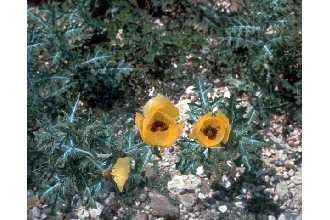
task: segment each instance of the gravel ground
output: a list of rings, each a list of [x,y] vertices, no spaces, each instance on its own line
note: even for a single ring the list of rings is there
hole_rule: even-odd
[[[220,179],[219,187],[214,187],[213,180],[203,176],[203,167],[199,168],[197,176],[191,175],[183,175],[175,168],[176,156],[179,151],[177,146],[163,152],[163,159],[158,161],[159,167],[157,171],[153,164],[148,164],[146,171],[147,184],[132,205],[126,205],[117,200],[113,194],[107,195],[105,200],[98,203],[97,209],[91,209],[79,208],[72,216],[68,216],[64,219],[133,219],[139,220],[168,219],[226,219],[230,220],[239,219],[294,220],[301,219],[302,201],[302,184],[301,155],[302,149],[301,142],[302,130],[297,126],[290,123],[286,115],[274,115],[269,125],[263,132],[266,144],[262,151],[263,166],[257,173],[257,177],[251,180],[245,175],[243,167],[233,167],[230,174],[224,174]],[[165,89],[162,85],[171,86],[165,90],[172,92],[168,95],[176,104],[182,113],[187,107],[187,103],[196,101],[196,95],[192,90],[194,75],[188,80],[183,80],[180,84],[157,81],[161,89],[155,90],[155,82],[143,85],[148,89],[136,88],[137,93],[144,94],[144,98],[138,101],[141,107],[149,97]],[[28,190],[28,219],[47,219],[50,210],[46,203],[42,205],[32,190]],[[133,126],[134,121],[126,118],[134,114],[128,103],[120,103],[111,111],[120,115],[125,124]],[[224,96],[231,92],[227,88],[221,85],[220,79],[211,79],[215,86],[210,96]],[[118,131],[119,135],[124,131]],[[243,105],[245,99],[242,99]]]

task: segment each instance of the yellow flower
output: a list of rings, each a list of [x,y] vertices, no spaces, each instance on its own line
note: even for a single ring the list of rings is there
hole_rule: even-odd
[[[196,139],[199,143],[205,147],[210,148],[216,148],[220,146],[220,143],[226,144],[228,142],[229,136],[231,130],[231,126],[229,122],[229,120],[223,113],[219,112],[214,116],[209,112],[200,118],[198,122],[194,125],[192,131],[190,135],[190,138]]]
[[[130,158],[128,157],[122,157],[124,158],[119,158],[114,165],[111,170],[110,170],[103,172],[103,176],[107,177],[109,179],[113,179],[113,180],[116,184],[120,192],[122,192],[125,184],[129,176],[130,170]]]
[[[153,98],[147,102],[143,109],[143,115],[140,113],[136,113],[135,122],[141,136],[144,142],[152,146],[161,147],[169,147],[175,143],[177,139],[181,134],[184,128],[184,124],[177,124],[177,120],[180,118],[179,114],[179,110],[171,103],[169,99],[160,95]]]

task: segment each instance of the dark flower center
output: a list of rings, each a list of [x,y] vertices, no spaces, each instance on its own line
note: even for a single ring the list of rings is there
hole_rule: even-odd
[[[218,129],[216,128],[210,127],[212,126],[208,126],[205,128],[201,129],[201,132],[209,138],[207,139],[213,140],[215,139],[218,131]]]
[[[153,122],[153,123],[151,127],[151,131],[154,132],[160,131],[164,131],[168,130],[168,125],[161,121],[157,121]]]

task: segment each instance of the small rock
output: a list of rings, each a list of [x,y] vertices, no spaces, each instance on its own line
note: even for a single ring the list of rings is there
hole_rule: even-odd
[[[162,165],[163,167],[167,167],[171,165],[170,164],[169,162],[163,162]]]
[[[230,182],[228,177],[226,176],[228,175],[223,175],[222,178],[222,182],[224,187],[228,189],[229,188],[231,187],[231,182]]]
[[[288,171],[287,173],[286,170],[283,174],[283,178],[286,179],[290,178],[289,177]]]
[[[198,198],[202,200],[208,197],[206,196],[208,195],[206,195],[202,193],[198,193]]]
[[[235,206],[239,208],[244,209],[243,203],[241,202],[235,202]]]
[[[42,213],[41,218],[43,220],[47,218],[47,215],[44,213]]]
[[[273,194],[275,193],[275,189],[273,188],[267,188],[263,191],[266,193]]]
[[[282,150],[280,150],[279,153],[279,157],[281,161],[283,161],[287,160],[287,156],[286,152],[285,152]]]
[[[296,184],[292,182],[288,185],[288,188],[295,188],[296,186]]]
[[[264,178],[265,182],[269,182],[270,180],[269,174],[268,176],[267,174]]]
[[[195,204],[197,199],[195,195],[196,194],[190,193],[188,194],[178,195],[178,198],[181,204],[182,203],[187,209],[191,209]]]
[[[302,180],[301,175],[296,175],[291,178],[292,182],[296,184],[297,185],[298,185],[302,184]]]
[[[185,91],[186,94],[190,95],[194,93],[194,88],[196,87],[192,86],[188,86],[186,90]]]
[[[281,200],[282,199],[289,193],[287,192],[289,192],[287,184],[284,182],[280,182],[276,187],[276,192]]]
[[[139,197],[139,199],[142,203],[143,202],[147,199],[147,195],[145,193],[141,193]]]
[[[179,212],[179,208],[173,205],[168,198],[156,192],[150,192],[149,195],[150,201],[151,199],[150,205],[152,212],[153,215],[162,217],[170,219],[178,219],[180,214]]]
[[[134,220],[148,220],[148,215],[144,213],[140,213],[136,215],[133,219]]]
[[[200,186],[201,182],[200,178],[196,176],[192,175],[177,175],[173,177],[171,181],[169,181],[167,186],[169,191],[175,194],[178,194],[184,192],[193,192]]]
[[[268,218],[268,220],[276,220],[276,217],[275,217],[271,215],[269,215]]]
[[[95,219],[99,216],[98,215],[102,214],[100,213],[102,212],[96,209],[90,209],[89,212],[91,220],[92,219]]]
[[[293,169],[290,169],[288,173],[290,177],[291,175],[291,177],[294,176],[295,173]]]
[[[226,88],[225,86],[224,91],[224,96],[222,97],[226,98],[230,98],[231,96],[231,94],[227,86]]]
[[[219,206],[218,209],[221,213],[225,213],[227,210],[228,209],[226,205],[221,205],[223,206]]]
[[[39,208],[37,207],[33,207],[32,210],[32,216],[33,218],[37,218],[40,217],[40,213],[41,215]]]
[[[273,163],[277,166],[283,166],[284,165],[284,161],[280,160],[277,160]]]
[[[202,177],[204,176],[204,170],[203,166],[199,166],[196,170],[196,175]]]
[[[299,218],[298,214],[292,213],[282,213],[278,218],[278,220],[299,220],[296,218]]]

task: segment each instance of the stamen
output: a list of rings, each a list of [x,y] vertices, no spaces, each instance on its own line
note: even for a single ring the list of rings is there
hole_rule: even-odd
[[[154,132],[160,131],[164,131],[168,130],[168,125],[161,121],[157,121],[153,122],[153,123],[151,127],[151,131]]]
[[[201,132],[208,137],[208,139],[213,140],[216,138],[218,130],[218,128],[214,128],[210,126],[205,127],[207,128],[201,129]]]

